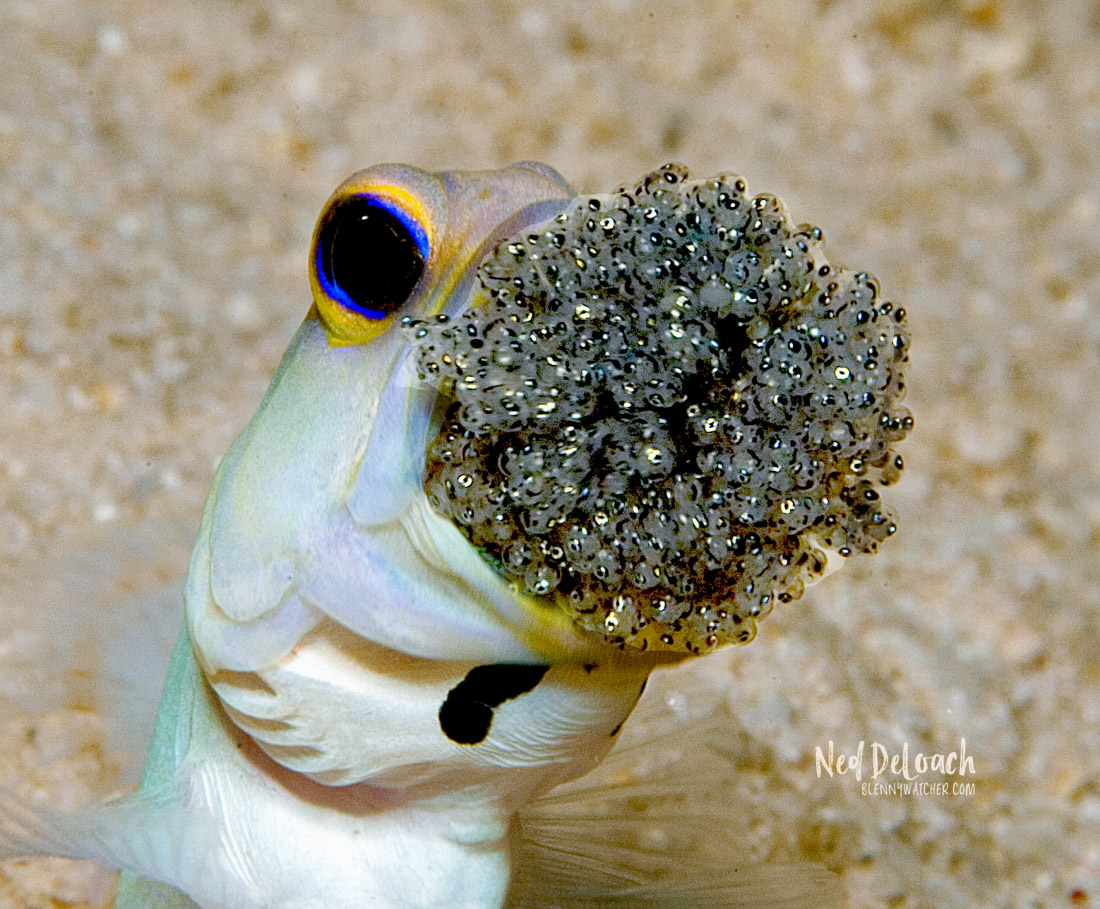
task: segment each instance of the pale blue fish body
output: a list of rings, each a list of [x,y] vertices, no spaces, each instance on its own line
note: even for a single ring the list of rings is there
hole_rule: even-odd
[[[21,814],[14,803],[7,807],[29,850],[91,858],[125,868],[118,907],[189,905],[188,898],[204,908],[361,906],[494,906],[502,904],[509,881],[509,820],[517,807],[564,779],[586,772],[606,753],[654,663],[584,638],[559,614],[509,586],[426,501],[421,473],[434,396],[408,371],[409,341],[395,320],[367,343],[336,343],[315,306],[294,339],[256,416],[230,449],[217,471],[195,546],[186,589],[186,626],[175,649],[142,789],[127,801],[74,818]],[[533,164],[490,173],[433,175],[400,166],[379,167],[352,177],[350,193],[381,185],[414,194],[432,228],[425,272],[401,315],[424,317],[466,304],[473,270],[489,245],[556,213],[573,193],[550,169]],[[478,665],[511,663],[550,667],[533,692],[495,709],[488,737],[476,744],[457,744],[440,731],[440,710],[449,693]]]
[[[71,816],[29,807],[0,792],[0,857],[46,853],[92,859],[124,869],[117,909],[214,909],[453,906],[489,909],[503,905],[515,879],[517,905],[555,905],[553,892],[542,901],[512,869],[515,812],[558,784],[589,772],[608,753],[653,669],[715,645],[706,609],[688,605],[685,650],[652,613],[633,620],[633,641],[612,635],[624,605],[593,634],[551,598],[529,593],[430,500],[425,488],[425,454],[440,428],[439,387],[421,380],[408,326],[463,313],[487,291],[473,279],[500,242],[545,228],[575,197],[563,178],[542,165],[524,164],[498,171],[433,174],[394,164],[359,172],[337,189],[319,220],[309,263],[314,304],[288,349],[257,414],[225,455],[206,503],[186,585],[184,625],[174,651],[141,789],[133,796]],[[677,867],[699,884],[680,883],[679,898],[618,868],[619,905],[831,905],[836,892],[819,870],[794,867],[734,880],[719,854],[669,856],[653,878],[675,880]],[[832,531],[812,530],[784,557],[791,598],[803,589],[795,557],[803,550],[807,584],[834,567]],[[586,876],[603,871],[599,841],[557,847],[555,864],[578,852],[583,872],[562,870],[561,887],[585,906]],[[331,251],[341,230],[378,238],[387,256],[363,252],[362,274]],[[849,535],[873,549],[893,528],[865,507]],[[726,306],[742,305],[713,275],[705,292]],[[665,168],[639,186],[677,184],[679,171]],[[762,585],[752,603],[750,625],[773,597]],[[716,182],[689,190],[727,205]],[[813,232],[794,235],[811,268]],[[853,299],[874,298],[860,283]]]
[[[652,661],[624,657],[583,638],[554,612],[516,591],[475,553],[463,536],[427,504],[420,475],[435,395],[410,373],[408,337],[395,324],[363,344],[336,344],[316,309],[295,337],[256,417],[231,448],[218,471],[196,544],[185,596],[189,640],[206,677],[239,730],[267,754],[224,748],[220,767],[234,760],[240,780],[210,804],[233,803],[233,873],[155,875],[190,892],[203,906],[312,905],[498,905],[508,880],[508,818],[515,808],[555,783],[588,770],[611,747],[611,734],[634,706]],[[493,174],[433,175],[391,166],[353,177],[354,192],[382,185],[413,192],[432,228],[426,272],[401,314],[420,317],[462,306],[484,247],[560,210],[570,190],[542,167],[519,167]],[[488,737],[474,746],[452,742],[440,729],[440,709],[449,694],[476,665],[502,663],[550,665],[547,675],[522,703],[497,708]],[[271,777],[308,774],[271,800]],[[297,814],[306,836],[272,838]],[[252,823],[240,823],[240,805],[251,805]],[[196,889],[196,879],[215,883],[211,894]],[[541,728],[527,721],[533,712],[546,720]]]

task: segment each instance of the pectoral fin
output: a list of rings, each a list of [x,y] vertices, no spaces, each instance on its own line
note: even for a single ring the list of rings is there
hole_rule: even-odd
[[[125,871],[118,905],[130,909],[183,909],[194,905],[167,886],[150,881],[201,882],[206,892],[215,895],[206,905],[218,905],[217,894],[228,869],[238,891],[248,890],[254,879],[247,859],[238,848],[242,839],[233,822],[232,788],[217,760],[187,761],[193,746],[201,745],[207,758],[215,757],[221,718],[215,711],[184,631],[177,642],[166,682],[164,702],[157,724],[141,790],[121,799],[67,813],[45,806],[34,806],[0,789],[0,860],[45,855],[88,860]]]
[[[561,787],[522,810],[517,824],[519,839],[507,909],[603,909],[677,906],[686,909],[835,909],[843,904],[841,880],[822,865],[806,862],[761,864],[749,842],[733,833],[731,821],[741,809],[731,782],[739,770],[730,754],[730,732],[738,725],[725,709],[712,710],[695,719],[681,721],[652,707],[641,706],[639,724],[650,726],[648,735],[619,745],[594,773]]]

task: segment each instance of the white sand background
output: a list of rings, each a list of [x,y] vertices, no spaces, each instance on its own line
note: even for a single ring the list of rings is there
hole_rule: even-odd
[[[697,2],[693,0],[556,2],[117,0],[6,0],[0,6],[0,785],[66,808],[125,786],[127,762],[103,721],[105,663],[118,663],[147,690],[159,683],[120,640],[118,602],[177,583],[186,567],[188,540],[217,460],[256,407],[281,351],[307,308],[306,251],[313,220],[331,189],[350,172],[379,161],[471,169],[536,158],[555,166],[583,191],[602,191],[673,159],[700,176],[731,169],[825,230],[831,260],[877,274],[886,295],[908,308],[913,340],[909,403],[916,417],[903,482],[888,494],[902,528],[877,557],[859,560],[765,622],[756,641],[664,678],[648,695],[679,711],[728,709],[730,741],[737,743],[729,785],[731,854],[757,861],[818,860],[840,874],[851,907],[1050,907],[1100,905],[1100,568],[1100,7],[1084,0]],[[962,737],[975,762],[972,795],[866,796],[852,777],[816,778],[815,747],[956,750]],[[0,907],[108,906],[115,879],[93,866],[50,860],[0,866]]]

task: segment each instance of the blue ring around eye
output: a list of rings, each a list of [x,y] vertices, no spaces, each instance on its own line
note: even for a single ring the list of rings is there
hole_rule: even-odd
[[[421,223],[414,216],[387,197],[367,193],[357,197],[367,199],[373,204],[393,215],[406,227],[413,238],[416,242],[422,256],[426,262],[429,255],[429,243],[426,231]]]
[[[315,270],[319,284],[324,293],[343,307],[372,320],[382,320],[388,315],[383,311],[364,307],[357,303],[338,285],[331,281],[324,263],[325,245],[319,238],[315,254]],[[416,243],[422,257],[426,263],[430,250],[427,234],[420,222],[402,208],[387,197],[368,193],[351,196],[340,205],[352,200],[366,200],[372,205],[387,212],[399,220]]]
[[[355,303],[349,295],[340,287],[331,281],[324,266],[324,248],[322,243],[317,244],[315,268],[318,281],[323,292],[329,297],[345,308],[371,319],[378,320],[384,319],[386,315],[383,311],[365,308]]]

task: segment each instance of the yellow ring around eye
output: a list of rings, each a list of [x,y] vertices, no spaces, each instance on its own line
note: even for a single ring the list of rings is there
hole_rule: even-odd
[[[423,230],[429,250],[434,248],[433,221],[431,215],[421,199],[405,188],[397,185],[375,185],[358,190],[359,194],[369,195],[387,200],[407,214]]]
[[[385,332],[393,324],[394,318],[391,314],[382,319],[372,319],[350,310],[328,296],[318,286],[314,292],[315,300],[328,336],[330,346],[347,346],[367,343]]]
[[[421,248],[426,265],[434,245],[433,221],[430,212],[421,199],[400,185],[364,183],[346,185],[328,201],[314,231],[311,249],[309,274],[312,294],[331,346],[342,346],[364,344],[378,337],[390,328],[397,318],[396,313],[374,318],[352,309],[326,289],[320,276],[319,245],[322,232],[332,212],[347,200],[359,197],[377,200],[383,207],[400,212]]]

